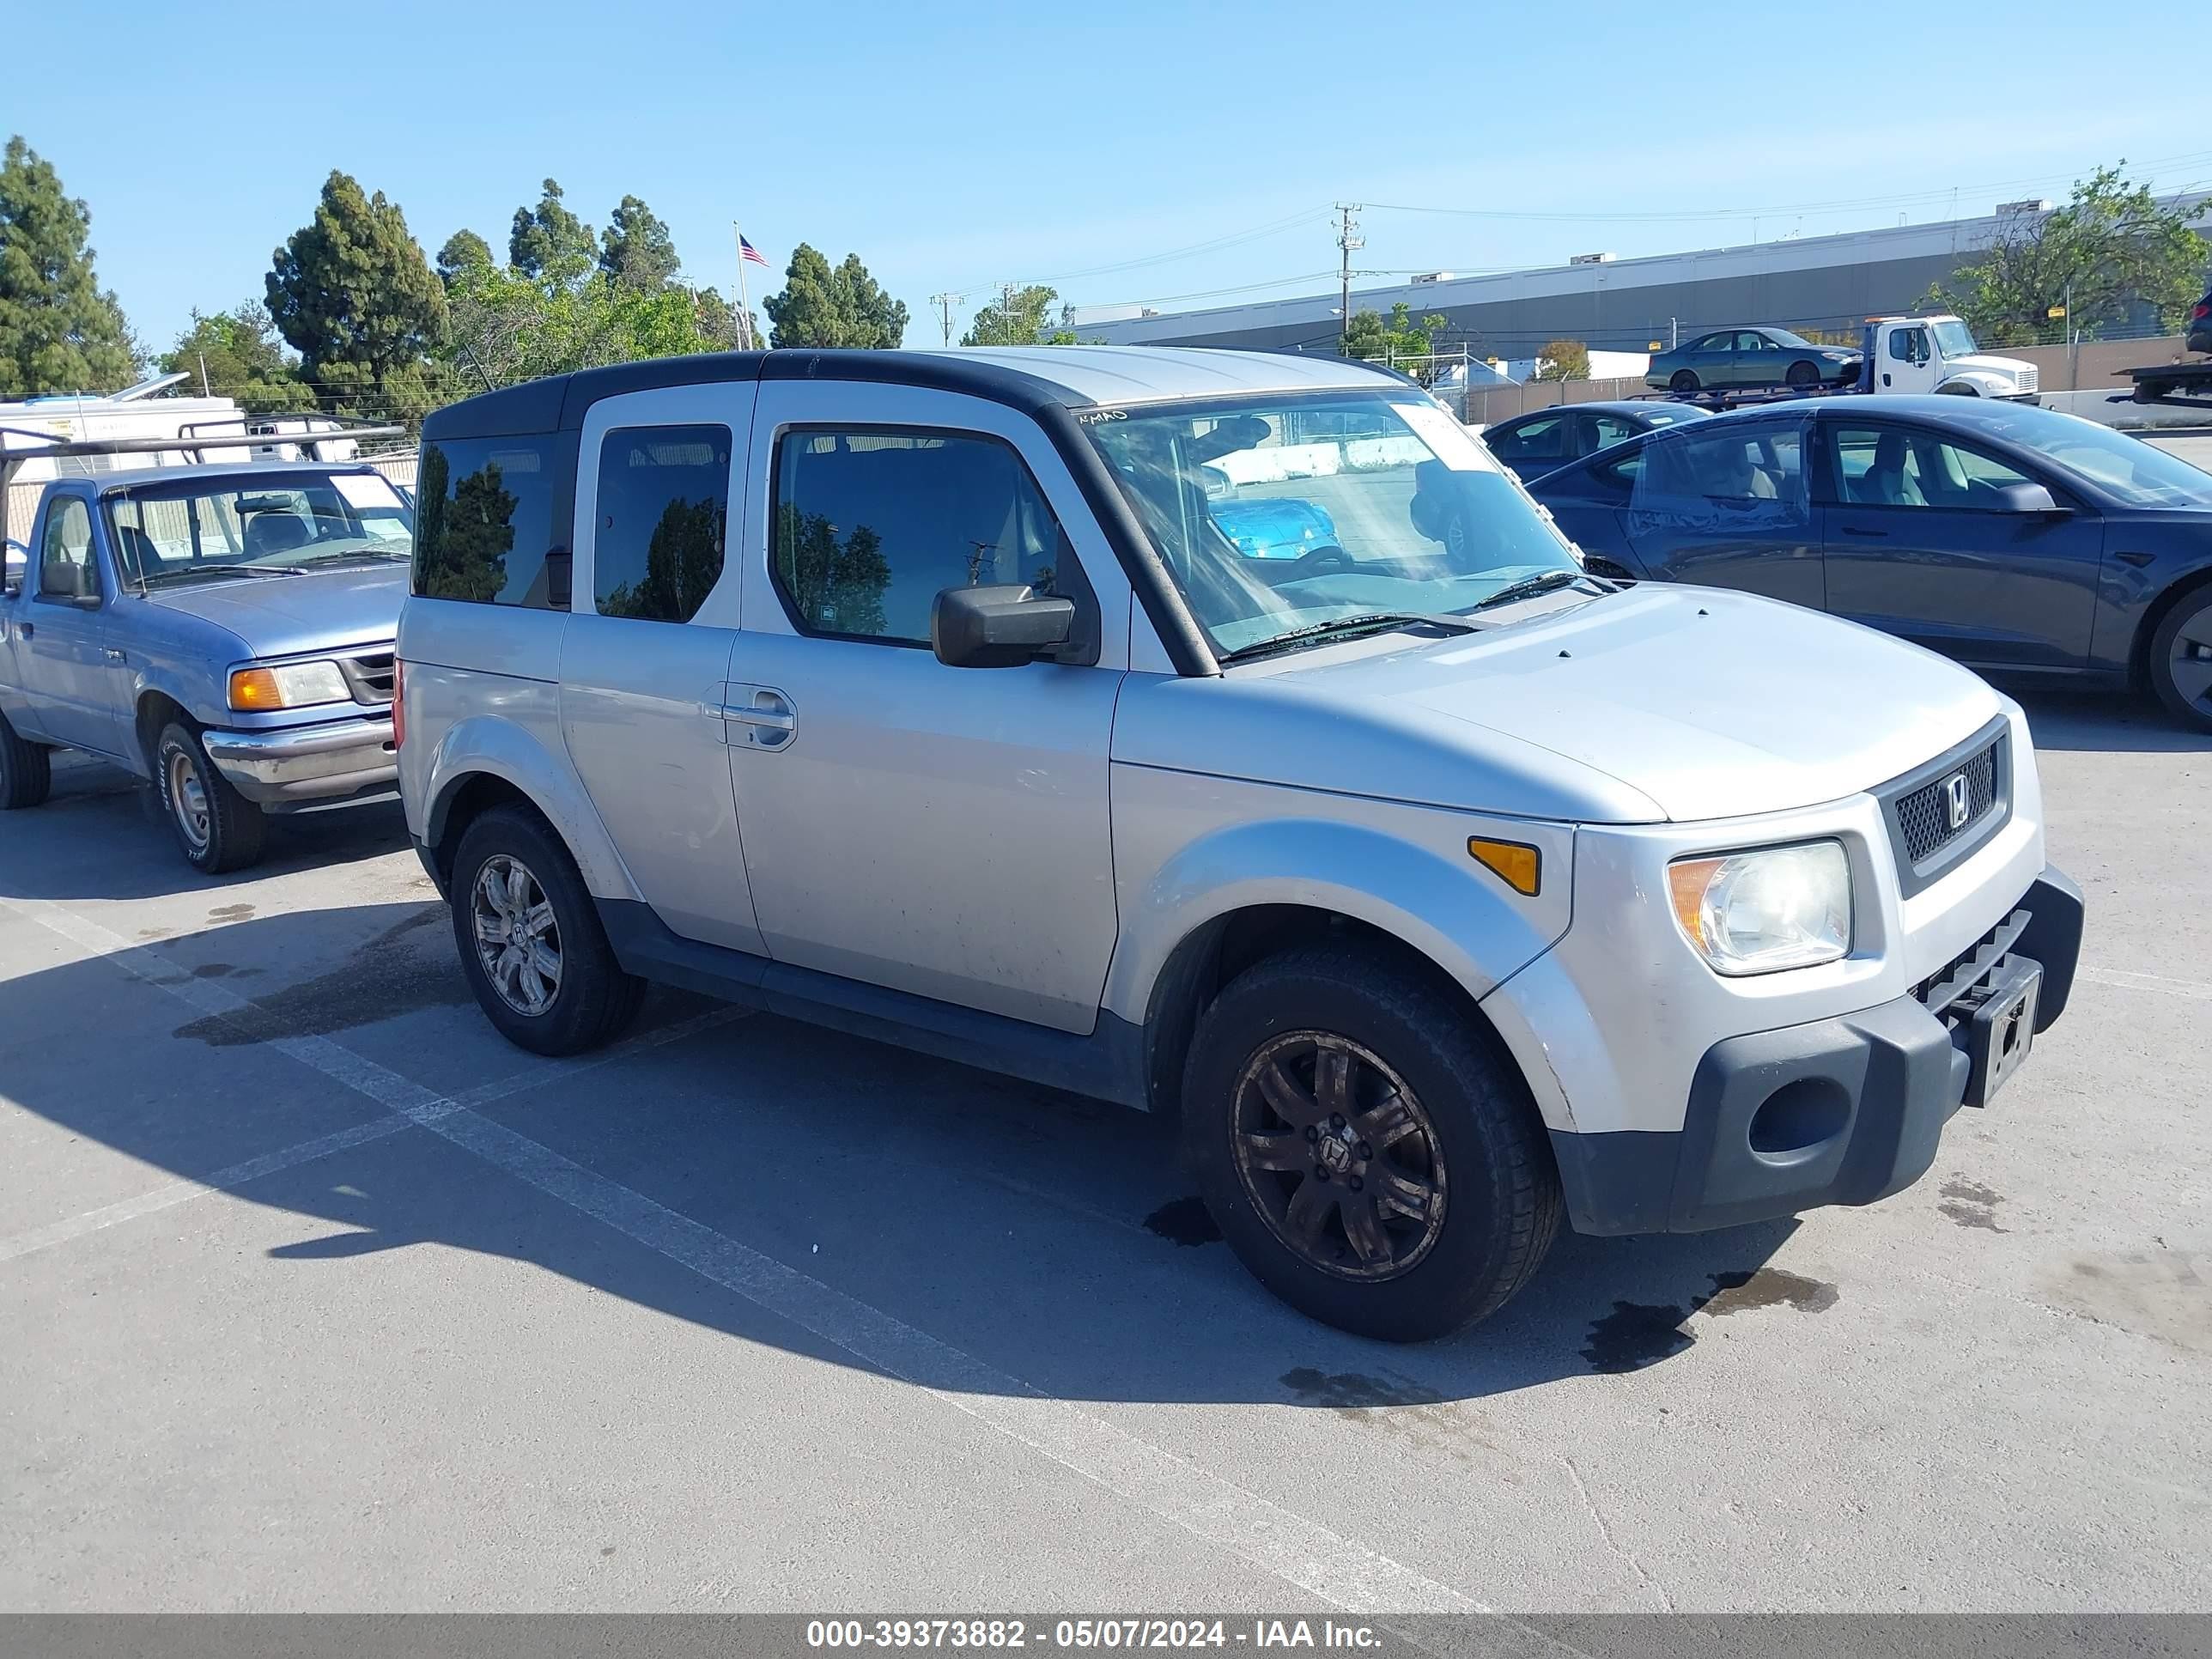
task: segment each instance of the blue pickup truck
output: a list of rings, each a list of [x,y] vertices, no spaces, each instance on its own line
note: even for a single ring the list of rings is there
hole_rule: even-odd
[[[240,868],[261,855],[268,815],[386,795],[394,789],[393,644],[412,549],[412,509],[384,476],[363,464],[255,461],[228,465],[157,465],[57,479],[46,485],[27,532],[10,527],[0,596],[0,810],[35,806],[48,795],[52,750],[73,749],[121,766],[154,784],[186,860],[207,873]]]

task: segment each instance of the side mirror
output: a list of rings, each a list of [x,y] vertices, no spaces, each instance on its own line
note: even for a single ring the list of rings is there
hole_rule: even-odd
[[[96,591],[88,592],[79,592],[71,597],[69,603],[81,611],[94,611],[100,607],[102,601],[101,595]]]
[[[2062,514],[2068,510],[2060,507],[2046,487],[2033,482],[1996,486],[2001,509],[2011,514],[2051,515]]]
[[[1073,599],[1037,595],[1028,585],[1007,584],[944,589],[936,596],[932,614],[932,645],[937,659],[951,666],[986,668],[1024,665],[1069,643],[1078,610]]]

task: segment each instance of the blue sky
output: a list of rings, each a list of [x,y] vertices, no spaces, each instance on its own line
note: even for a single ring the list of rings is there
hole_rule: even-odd
[[[2212,186],[2212,135],[2177,103],[2131,102],[2120,88],[2157,64],[2156,42],[2202,39],[2201,7],[2142,3],[2115,30],[2078,5],[1732,7],[1265,4],[974,5],[465,4],[356,8],[125,5],[15,7],[5,30],[14,64],[106,63],[96,100],[79,73],[10,73],[0,131],[22,133],[91,208],[100,271],[150,345],[167,347],[189,315],[258,295],[273,248],[308,217],[324,176],[338,167],[398,202],[428,254],[465,225],[503,252],[511,215],[551,175],[595,226],[630,191],[670,222],[690,279],[732,289],[732,217],[780,271],[795,241],[860,258],[913,313],[909,343],[938,339],[929,295],[950,289],[982,304],[1002,282],[1050,281],[1075,303],[1219,304],[1315,291],[1334,283],[1334,200],[1450,211],[1366,210],[1358,268],[1379,273],[1516,267],[1604,249],[1628,256],[1954,216],[2027,194],[2063,196],[2069,180],[2120,156],[2164,189]],[[1733,92],[1732,62],[1763,89],[1754,101]]]

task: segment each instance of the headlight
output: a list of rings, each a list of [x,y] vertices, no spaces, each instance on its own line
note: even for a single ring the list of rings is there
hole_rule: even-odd
[[[1685,934],[1716,972],[1727,975],[1755,975],[1828,963],[1846,955],[1850,943],[1850,887],[1847,860],[1840,842],[1826,841],[1674,861],[1668,871],[1674,914]]]
[[[351,701],[351,692],[336,662],[321,660],[270,666],[253,666],[232,671],[228,683],[228,703],[233,709],[249,711],[276,710]]]

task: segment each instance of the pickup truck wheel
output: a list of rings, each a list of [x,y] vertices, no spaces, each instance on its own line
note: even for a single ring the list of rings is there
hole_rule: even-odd
[[[46,801],[51,788],[51,764],[49,750],[23,739],[3,714],[0,713],[0,810],[16,810],[37,805]]]
[[[2148,654],[2149,678],[2156,695],[2173,716],[2200,729],[2212,729],[2212,586],[2185,596],[2162,620],[2152,640]]]
[[[500,808],[471,823],[457,851],[451,890],[453,925],[464,971],[485,1014],[508,1041],[540,1055],[566,1055],[599,1047],[620,1034],[639,1012],[646,982],[621,970],[574,862],[548,829],[531,814]]]
[[[1492,1052],[1451,998],[1389,960],[1355,947],[1321,945],[1259,963],[1228,986],[1201,1018],[1187,1068],[1182,1097],[1185,1132],[1208,1208],[1243,1263],[1273,1292],[1310,1317],[1361,1334],[1399,1342],[1438,1338],[1496,1311],[1535,1273],[1557,1232],[1559,1188],[1535,1111],[1519,1079]]]
[[[156,748],[155,781],[162,803],[187,861],[205,873],[222,873],[250,866],[262,857],[268,820],[259,808],[244,798],[211,763],[196,732],[179,722],[166,726]]]

